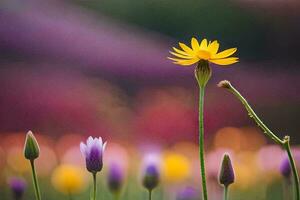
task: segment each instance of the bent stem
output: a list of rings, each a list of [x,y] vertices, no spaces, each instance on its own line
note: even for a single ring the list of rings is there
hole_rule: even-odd
[[[289,136],[285,136],[284,141],[284,145],[283,145],[285,149],[287,152],[290,164],[292,168],[294,180],[295,187],[295,191],[296,199],[298,200],[300,199],[299,182],[299,177],[296,165],[294,160],[293,155],[291,151],[290,144],[290,138]]]
[[[206,181],[205,165],[204,148],[204,108],[204,101],[205,87],[199,87],[200,91],[199,89],[199,154],[201,170],[202,186],[202,188],[203,200],[207,200],[208,199]]]
[[[41,198],[39,186],[36,172],[33,158],[32,160],[30,160],[31,167],[32,171],[32,177],[35,190],[35,195],[37,200],[41,200]]]
[[[262,121],[256,114],[247,101],[231,84],[229,81],[222,81],[217,85],[220,87],[224,88],[228,90],[236,96],[241,102],[244,106],[248,112],[248,114],[263,131],[264,133],[276,143],[280,145],[281,147],[285,149],[288,155],[289,161],[292,168],[294,180],[295,188],[295,198],[296,200],[300,200],[299,179],[299,178],[296,166],[290,147],[290,138],[289,136],[285,136],[283,140],[279,139]]]
[[[96,173],[93,173],[93,200],[96,200],[97,190],[97,186]]]
[[[228,200],[228,186],[224,186],[224,200]]]
[[[283,143],[283,141],[276,136],[262,121],[256,114],[245,98],[231,85],[229,81],[227,81],[229,85],[225,88],[227,89],[237,97],[241,102],[244,106],[248,112],[249,117],[253,119],[256,123],[263,131],[267,136],[271,138],[274,142],[280,145],[284,144]]]

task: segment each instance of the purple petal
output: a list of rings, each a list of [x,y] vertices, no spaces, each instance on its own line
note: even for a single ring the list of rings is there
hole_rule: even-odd
[[[86,158],[87,154],[87,147],[82,141],[80,144],[80,150],[84,157],[85,156]]]
[[[94,140],[90,135],[89,138],[87,140],[87,147],[90,148],[91,148],[92,144],[93,145]]]
[[[103,165],[102,156],[102,149],[97,148],[97,146],[92,146],[89,153],[86,158],[86,166],[88,170],[89,171],[93,173],[97,172],[102,170]]]
[[[103,148],[103,151],[104,153],[107,143],[106,141],[103,145],[102,150]]]

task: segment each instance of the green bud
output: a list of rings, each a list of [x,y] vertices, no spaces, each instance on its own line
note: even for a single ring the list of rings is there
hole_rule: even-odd
[[[232,165],[231,160],[228,154],[224,154],[219,175],[219,183],[225,186],[226,187],[233,183],[235,178],[234,171]]]
[[[211,69],[207,60],[200,60],[195,70],[195,76],[198,83],[200,87],[205,87],[207,83],[211,77],[212,73]]]
[[[28,131],[28,134],[27,132],[25,141],[24,150],[24,154],[25,158],[29,160],[33,160],[39,157],[39,152],[40,152],[38,143],[36,139],[31,131]]]

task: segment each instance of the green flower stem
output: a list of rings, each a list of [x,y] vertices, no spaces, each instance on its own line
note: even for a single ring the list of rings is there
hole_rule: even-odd
[[[96,200],[97,190],[97,184],[96,173],[93,173],[93,200]]]
[[[248,103],[246,99],[231,85],[229,81],[226,81],[227,84],[225,88],[227,89],[237,97],[241,102],[244,106],[248,112],[248,114],[250,117],[251,119],[252,117],[257,124],[263,131],[267,136],[271,138],[274,142],[280,145],[284,144],[283,143],[283,141],[276,136],[261,120],[256,114],[249,104]]]
[[[228,200],[228,186],[224,186],[224,200]]]
[[[295,194],[296,200],[300,200],[299,182],[299,178],[296,166],[290,147],[290,138],[289,136],[285,136],[283,140],[279,139],[261,120],[256,114],[247,101],[231,84],[229,81],[222,81],[217,85],[220,87],[225,88],[235,95],[241,102],[244,106],[248,112],[248,114],[256,123],[263,131],[266,135],[272,139],[273,141],[281,146],[285,149],[288,155],[289,161],[292,168],[294,180],[295,188]]]
[[[30,161],[32,172],[32,177],[35,190],[35,195],[37,200],[41,200],[41,198],[39,186],[36,172],[34,163],[34,159],[30,160]]]
[[[291,151],[290,144],[290,138],[289,136],[285,136],[284,141],[284,145],[283,145],[285,149],[287,152],[290,164],[292,168],[294,180],[295,187],[295,191],[296,199],[298,200],[300,199],[299,182],[299,177],[295,162]]]
[[[68,198],[69,200],[73,200],[73,196],[72,196],[71,192],[68,192]]]
[[[152,198],[152,190],[149,190],[149,200],[153,199]]]
[[[115,200],[119,200],[121,195],[120,196],[120,192],[118,192],[114,194],[114,198]]]
[[[204,147],[204,119],[203,121],[204,115],[204,102],[205,86],[201,87],[200,85],[199,90],[200,88],[199,93],[199,154],[201,170],[202,186],[202,192],[203,200],[207,200],[208,199],[207,190],[206,179],[205,166]]]

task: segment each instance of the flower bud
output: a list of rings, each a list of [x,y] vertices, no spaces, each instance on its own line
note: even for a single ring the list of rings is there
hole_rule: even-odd
[[[224,81],[220,81],[217,85],[218,87],[228,89],[232,87],[230,82],[227,80],[222,80]]]
[[[158,167],[153,164],[151,164],[146,167],[143,178],[143,186],[150,191],[152,191],[158,185],[159,181],[159,173],[157,168]]]
[[[219,183],[227,187],[234,182],[235,177],[234,175],[234,171],[232,165],[231,160],[228,154],[224,154],[219,175]]]
[[[36,139],[31,131],[28,131],[27,135],[26,136],[24,148],[24,154],[25,158],[29,160],[33,160],[39,157],[40,150],[39,147],[38,143]]]
[[[108,187],[112,193],[119,193],[121,190],[122,185],[124,176],[121,167],[115,163],[112,163],[109,169],[108,176]]]
[[[21,178],[15,178],[17,177],[9,179],[8,183],[13,194],[15,200],[19,200],[22,199],[24,192],[26,188],[26,184],[25,180]]]
[[[212,71],[207,60],[200,60],[195,70],[195,76],[198,83],[200,87],[205,87],[207,83],[211,77],[212,73]]]

